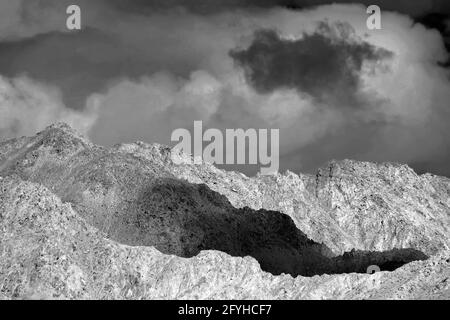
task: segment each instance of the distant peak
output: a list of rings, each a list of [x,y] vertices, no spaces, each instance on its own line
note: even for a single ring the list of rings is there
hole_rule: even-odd
[[[73,135],[81,136],[81,134],[79,133],[65,122],[57,122],[59,123],[55,123],[45,128],[42,132],[44,132],[54,130],[61,130],[65,132],[69,133]]]
[[[337,176],[347,175],[358,176],[384,176],[388,178],[401,175],[404,176],[418,177],[417,173],[410,167],[408,165],[394,162],[370,162],[345,159],[343,160],[332,160],[318,170],[318,175]]]
[[[62,122],[58,122],[47,127],[42,131],[35,136],[42,138],[46,140],[50,139],[55,138],[68,141],[71,140],[76,140],[87,146],[93,146],[93,145],[88,138],[81,134],[66,123]]]

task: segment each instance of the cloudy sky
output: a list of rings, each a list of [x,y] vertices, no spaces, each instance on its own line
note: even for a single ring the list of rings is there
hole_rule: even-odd
[[[331,159],[351,159],[408,163],[419,172],[429,172],[450,176],[450,89],[449,37],[450,31],[450,0],[361,1],[352,3],[321,0],[72,0],[0,0],[0,139],[31,134],[54,122],[64,121],[90,137],[93,142],[107,146],[122,142],[142,141],[169,144],[172,129],[192,127],[194,120],[203,120],[204,126],[216,128],[280,128],[280,170],[311,172]],[[66,30],[66,7],[71,4],[79,4],[82,14],[82,31]],[[382,8],[382,30],[368,30],[366,7],[373,3]],[[255,168],[239,168],[248,174],[254,173]]]

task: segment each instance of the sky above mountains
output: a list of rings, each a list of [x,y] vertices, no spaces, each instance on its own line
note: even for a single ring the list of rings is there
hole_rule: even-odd
[[[450,140],[448,130],[450,119],[449,61],[450,1],[362,1],[347,3],[342,1],[270,0],[223,1],[215,0],[164,1],[126,0],[52,0],[18,1],[0,0],[0,138],[32,134],[54,121],[65,121],[90,137],[95,143],[107,145],[138,140],[170,144],[171,132],[177,128],[190,128],[195,120],[202,120],[206,128],[280,128],[280,169],[310,172],[328,160],[347,158],[374,161],[395,161],[409,164],[418,171],[450,175]],[[71,4],[79,4],[82,15],[82,31],[69,31],[66,27],[66,7]],[[366,6],[375,3],[382,8],[382,30],[368,30]],[[255,173],[256,167],[237,167],[248,174]]]

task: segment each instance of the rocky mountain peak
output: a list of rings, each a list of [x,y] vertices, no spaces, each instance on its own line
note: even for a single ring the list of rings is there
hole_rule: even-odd
[[[38,270],[20,269],[21,278],[0,278],[6,295],[24,297],[38,292],[74,297],[81,294],[125,297],[120,290],[131,290],[134,297],[190,297],[208,294],[218,298],[219,292],[207,286],[207,293],[187,287],[185,292],[171,290],[177,281],[152,272],[161,268],[188,268],[181,272],[192,284],[201,279],[201,274],[236,279],[225,286],[243,286],[248,298],[279,297],[276,288],[284,288],[289,293],[281,296],[296,297],[375,297],[378,293],[394,297],[401,293],[387,286],[396,282],[411,286],[414,296],[424,294],[410,280],[420,267],[429,270],[420,278],[431,287],[423,288],[428,294],[449,274],[447,257],[450,246],[450,179],[429,175],[418,175],[406,165],[387,163],[378,164],[348,160],[330,162],[314,175],[289,172],[267,176],[248,177],[240,173],[223,171],[210,164],[175,164],[171,159],[171,147],[141,142],[118,145],[110,149],[96,146],[64,124],[57,124],[31,137],[10,140],[0,143],[0,200],[0,225],[5,232],[0,239],[8,257],[0,257],[0,275],[7,275],[15,264],[34,265],[35,253],[45,253],[48,262],[64,254],[71,263],[61,265],[58,274],[68,289],[60,291],[47,282],[51,276],[45,263]],[[365,272],[367,267],[376,264],[384,271],[379,289],[374,288]],[[101,262],[103,270],[113,268],[103,280],[92,280],[92,263],[103,256],[110,263]],[[134,277],[135,288],[127,289],[117,279],[125,275]],[[45,234],[46,243],[38,249],[33,243]],[[441,285],[434,295],[443,295],[449,287]],[[252,275],[243,282],[237,279],[250,270]],[[81,254],[88,251],[101,252],[101,257]],[[99,290],[109,282],[116,291]],[[247,292],[248,281],[260,289]],[[29,277],[29,272],[37,272],[38,277]],[[261,289],[269,285],[271,294]],[[192,268],[201,273],[194,276]],[[23,254],[14,248],[25,250]]]

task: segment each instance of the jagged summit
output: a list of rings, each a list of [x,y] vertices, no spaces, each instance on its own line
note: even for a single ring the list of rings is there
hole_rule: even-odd
[[[40,134],[42,132],[46,132],[54,130],[61,130],[61,131],[69,133],[75,136],[81,137],[81,135],[74,129],[71,126],[64,122],[58,122],[48,126],[42,131],[36,134]]]
[[[36,134],[37,137],[58,137],[71,140],[75,140],[75,139],[79,140],[85,144],[90,146],[94,146],[93,145],[88,138],[84,136],[67,124],[63,122],[59,122],[51,125],[47,127],[42,131]]]
[[[192,267],[194,263],[206,268],[198,271],[221,275],[234,272],[219,266],[237,268],[238,263],[244,263],[237,275],[252,269],[254,285],[264,286],[270,281],[285,288],[283,277],[270,278],[255,266],[271,273],[308,276],[326,273],[334,276],[323,276],[311,282],[300,276],[286,288],[294,290],[299,286],[325,285],[330,278],[332,290],[348,297],[374,297],[378,292],[369,286],[363,275],[358,276],[360,295],[342,283],[346,278],[337,274],[356,272],[362,273],[369,264],[378,264],[388,271],[396,270],[385,281],[397,281],[395,274],[417,269],[403,264],[418,260],[439,261],[440,271],[433,269],[429,274],[431,285],[449,273],[444,258],[450,247],[450,179],[429,175],[418,175],[408,166],[388,163],[378,164],[348,160],[332,161],[313,175],[296,174],[291,172],[269,176],[247,177],[240,173],[223,171],[210,164],[192,165],[176,165],[171,160],[171,149],[167,146],[140,142],[118,145],[108,149],[94,145],[65,124],[56,124],[32,137],[10,140],[0,143],[0,163],[1,189],[0,224],[10,231],[2,235],[2,246],[28,246],[32,238],[22,239],[24,225],[19,220],[23,210],[52,212],[44,224],[26,224],[31,235],[46,234],[53,230],[64,236],[60,242],[56,236],[46,242],[47,250],[56,250],[70,257],[73,268],[60,270],[62,276],[69,277],[73,270],[83,282],[94,272],[81,254],[71,251],[72,244],[85,250],[112,250],[107,254],[112,264],[134,274],[130,269],[161,262]],[[142,271],[139,282],[154,289],[140,291],[143,297],[180,296],[171,294],[164,281],[155,282],[150,274]],[[8,274],[12,260],[0,259],[0,274]],[[125,252],[136,255],[137,262],[128,268],[123,259]],[[56,214],[59,207],[68,205],[72,211],[67,219]],[[36,283],[27,283],[33,293],[46,286],[41,280]],[[292,291],[290,297],[315,297],[312,287],[299,296]],[[250,296],[254,298],[267,297],[266,292],[256,290]],[[23,259],[34,259],[18,254],[10,259],[24,264]],[[80,231],[80,224],[88,224],[89,236]],[[116,282],[122,271],[117,271],[107,282]],[[44,269],[38,272],[44,280],[49,276]],[[42,219],[42,215],[31,215],[27,219]],[[321,296],[332,297],[324,288]],[[203,255],[208,250],[223,252]],[[194,282],[201,278],[185,275]],[[89,286],[106,285],[94,281]],[[190,291],[191,297],[203,293]],[[209,268],[199,260],[207,259]],[[229,256],[253,258],[241,260]],[[423,268],[434,268],[423,262]],[[154,246],[159,252],[146,249]],[[82,286],[74,289],[79,294]],[[173,255],[181,257],[171,261]],[[91,288],[88,292],[100,292]],[[422,294],[414,288],[414,294]]]
[[[347,159],[341,160],[331,160],[326,164],[317,170],[317,175],[329,175],[338,176],[342,174],[351,174],[361,176],[369,176],[376,172],[378,176],[382,174],[387,177],[391,177],[396,175],[409,174],[418,175],[408,165],[394,162],[383,162],[379,163],[360,161]],[[149,156],[151,153],[153,157],[161,157],[162,159],[169,160],[172,147],[158,143],[151,143],[140,141],[118,144],[110,149],[120,152],[129,153],[133,153],[137,155],[145,155]],[[79,133],[66,123],[61,122],[50,125],[36,135],[34,138],[48,137],[45,143],[51,142],[51,138],[63,140],[69,140],[78,141],[89,147],[100,147],[92,144],[88,138]],[[287,169],[286,172],[275,174],[275,176],[285,176],[298,175],[298,173],[294,173]],[[187,154],[182,154],[183,157],[192,157]],[[246,175],[242,173],[237,173],[242,176]],[[258,172],[257,177],[262,177]],[[29,139],[31,137],[21,137]],[[201,165],[207,165],[206,162]],[[426,176],[431,174],[422,174]]]

